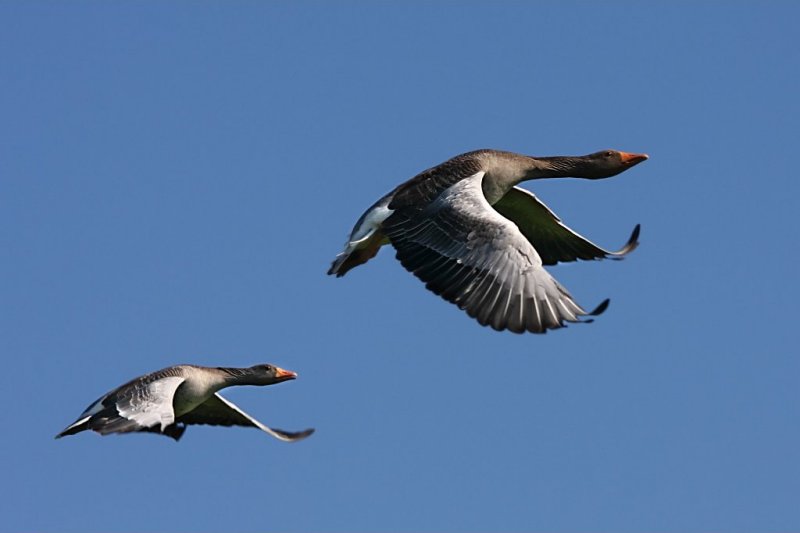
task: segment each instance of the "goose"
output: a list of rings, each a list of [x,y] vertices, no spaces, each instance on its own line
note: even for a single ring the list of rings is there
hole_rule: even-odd
[[[90,405],[75,422],[56,435],[56,439],[90,429],[102,435],[114,433],[149,432],[165,435],[177,441],[182,437],[187,425],[196,424],[255,427],[282,441],[296,441],[307,437],[315,431],[311,428],[300,432],[289,432],[269,427],[256,420],[219,394],[219,390],[230,386],[247,385],[265,386],[295,379],[298,374],[269,364],[259,364],[248,368],[207,367],[194,365],[176,365],[137,377],[106,394]]]
[[[542,267],[562,262],[608,258],[620,259],[638,246],[640,225],[636,225],[627,243],[619,251],[608,251],[594,244],[562,223],[559,217],[532,193],[517,186],[520,182],[535,179],[568,177],[598,179],[612,177],[647,159],[647,155],[608,150],[581,156],[533,157],[506,151],[484,149],[458,155],[413,177],[378,200],[358,219],[342,252],[336,256],[327,274],[339,277],[374,257],[383,245],[392,244],[400,263],[424,283],[428,289],[457,306],[482,325],[501,331],[542,333],[566,326],[566,322],[592,322],[581,317],[600,315],[607,308],[609,300],[605,300],[589,313],[573,300],[573,296]]]

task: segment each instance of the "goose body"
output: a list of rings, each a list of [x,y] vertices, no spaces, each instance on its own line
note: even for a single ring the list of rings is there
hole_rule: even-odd
[[[377,201],[359,218],[343,251],[335,259],[327,273],[339,277],[375,256],[383,245],[391,243],[401,264],[426,284],[427,288],[464,310],[481,324],[500,330],[541,333],[564,326],[566,322],[582,322],[581,317],[603,313],[609,303],[607,299],[589,313],[542,267],[560,262],[622,257],[637,247],[640,226],[635,227],[627,243],[618,251],[606,251],[570,229],[535,195],[516,185],[525,180],[562,177],[601,179],[616,175],[647,159],[646,155],[607,150],[583,156],[534,157],[494,150],[479,150],[459,155],[408,180]]]
[[[281,440],[292,441],[303,439],[313,433],[313,429],[296,432],[289,432],[268,427],[251,417],[217,392],[224,388],[237,385],[269,385],[296,378],[298,374],[271,365],[263,364],[247,368],[206,367],[194,365],[176,365],[138,377],[109,392],[87,407],[77,420],[55,437],[59,438],[86,430],[93,430],[101,434],[137,432],[155,432],[179,440],[188,425],[199,424],[255,427]]]

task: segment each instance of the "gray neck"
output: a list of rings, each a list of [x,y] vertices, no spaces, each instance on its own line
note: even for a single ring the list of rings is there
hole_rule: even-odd
[[[586,173],[586,169],[587,163],[583,157],[565,156],[555,156],[549,157],[531,158],[534,164],[524,179],[560,178],[563,177],[583,177]]]
[[[217,369],[223,374],[226,386],[241,385],[258,385],[260,384],[253,370],[249,368],[218,367]]]
[[[576,176],[580,171],[581,158],[559,156],[555,157],[543,157],[537,158],[509,152],[493,151],[482,154],[482,165],[487,174],[481,185],[485,195],[490,204],[494,204],[512,188],[523,181],[537,179]]]

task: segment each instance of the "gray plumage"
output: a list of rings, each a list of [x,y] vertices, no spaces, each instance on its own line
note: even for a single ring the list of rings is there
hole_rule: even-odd
[[[591,312],[585,311],[543,267],[561,262],[608,258],[619,259],[637,247],[640,228],[637,224],[625,246],[614,253],[601,248],[570,229],[533,194],[515,185],[524,180],[558,177],[606,178],[617,174],[644,160],[647,156],[610,150],[584,156],[564,156],[537,158],[493,150],[480,150],[463,154],[419,174],[379,200],[359,219],[343,252],[336,257],[328,273],[340,276],[373,257],[384,244],[391,243],[401,264],[426,284],[427,288],[465,311],[481,324],[500,330],[541,333],[564,326],[566,322],[588,322],[580,317],[601,314],[609,304],[607,299]]]
[[[247,368],[207,367],[192,365],[176,365],[138,377],[118,387],[95,401],[69,426],[55,437],[59,438],[87,430],[92,430],[103,435],[114,433],[145,432],[158,433],[179,440],[188,425],[197,424],[255,427],[281,440],[294,441],[302,439],[313,433],[313,428],[298,432],[289,432],[268,427],[245,413],[231,402],[219,395],[218,391],[229,386],[244,385],[269,385],[296,378],[296,374],[271,365],[263,364]]]

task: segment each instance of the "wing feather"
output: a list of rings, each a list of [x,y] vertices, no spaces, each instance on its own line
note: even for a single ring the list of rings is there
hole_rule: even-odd
[[[168,426],[175,422],[175,415],[173,407],[173,398],[178,387],[185,381],[185,377],[175,376],[170,376],[139,384],[130,388],[122,393],[118,393],[116,401],[116,409],[122,419],[126,419],[133,425],[144,428],[153,427],[159,425],[162,431]],[[108,424],[105,429],[111,432],[124,430],[118,429],[108,429],[112,427],[126,428],[130,426],[120,420]]]
[[[396,251],[402,265],[425,283],[427,288],[458,306],[482,324],[500,330],[542,332],[564,326],[564,322],[581,322],[580,317],[589,314],[574,301],[569,293],[543,269],[540,255],[518,226],[489,205],[482,191],[481,184],[484,174],[482,170],[450,186],[424,208],[396,206],[394,213],[384,221],[383,229]]]
[[[613,259],[621,259],[637,247],[640,230],[640,224],[635,227],[628,241],[619,251],[608,251],[598,246],[563,224],[559,217],[532,193],[519,187],[514,187],[496,203],[492,207],[504,217],[515,223],[521,232],[538,252],[544,265],[553,265],[559,262],[565,262],[608,258]]]
[[[217,393],[215,393],[204,402],[191,411],[180,416],[177,420],[188,425],[194,424],[199,425],[240,426],[257,428],[280,440],[287,441],[296,441],[307,437],[313,433],[314,429],[309,429],[299,432],[290,432],[266,426],[243,411],[237,406]]]

